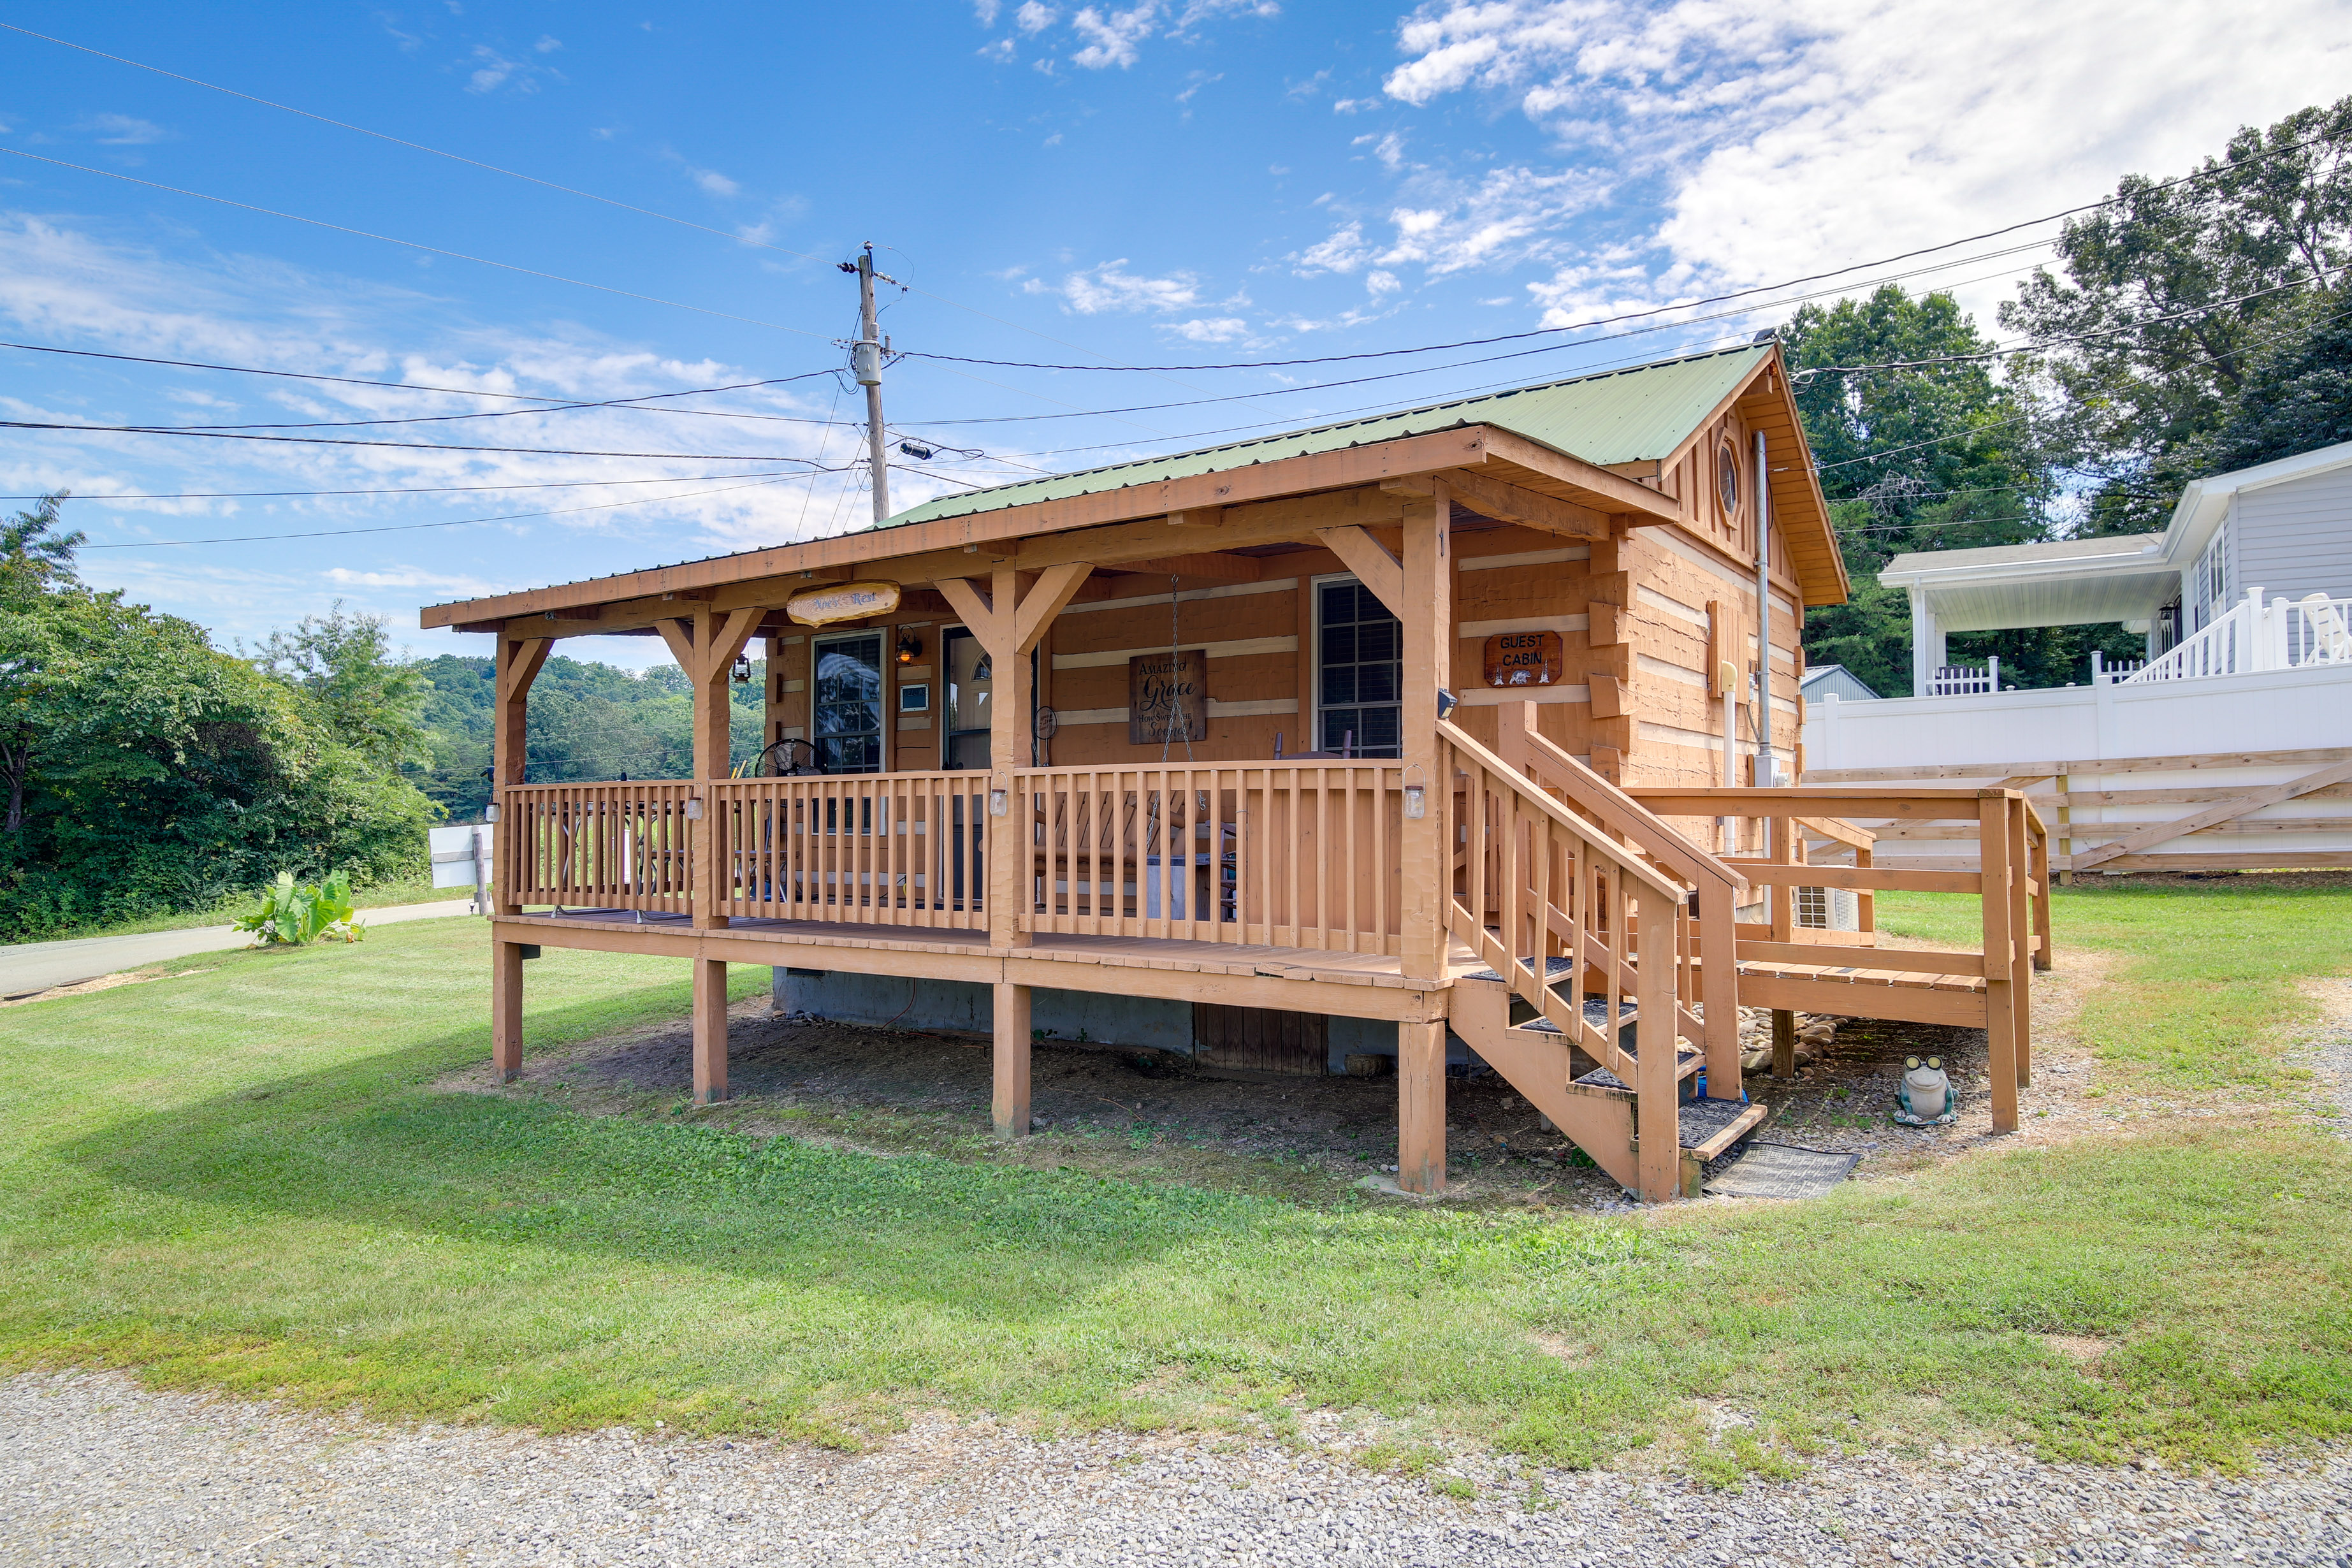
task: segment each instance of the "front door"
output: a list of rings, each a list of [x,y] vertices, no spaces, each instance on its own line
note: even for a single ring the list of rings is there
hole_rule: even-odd
[[[814,742],[820,768],[825,773],[875,773],[881,770],[883,710],[882,633],[872,631],[822,637],[814,644]]]

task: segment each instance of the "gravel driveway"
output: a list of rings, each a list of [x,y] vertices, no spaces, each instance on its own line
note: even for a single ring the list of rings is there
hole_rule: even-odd
[[[645,1440],[616,1430],[562,1438],[470,1427],[387,1426],[199,1396],[149,1393],[118,1374],[23,1374],[0,1384],[0,1560],[37,1564],[633,1564],[1298,1563],[1475,1565],[1968,1563],[2352,1563],[2352,1448],[2268,1464],[2251,1479],[2042,1466],[2009,1454],[1821,1461],[1798,1480],[1725,1494],[1611,1474],[1513,1474],[1496,1465],[1457,1470],[1480,1487],[1470,1502],[1433,1494],[1426,1481],[1377,1475],[1308,1447],[1118,1434],[1037,1443],[984,1425],[928,1422],[856,1456],[760,1443]]]

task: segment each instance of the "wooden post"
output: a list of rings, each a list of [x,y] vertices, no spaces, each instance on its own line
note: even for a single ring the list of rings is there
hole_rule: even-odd
[[[521,882],[519,869],[525,856],[520,823],[505,821],[504,786],[526,782],[528,693],[551,647],[551,638],[509,638],[502,634],[498,641],[495,671],[494,761],[491,803],[500,807],[494,856],[495,912],[504,914],[520,913],[521,905],[508,890]]]
[[[523,945],[493,938],[492,949],[493,1066],[499,1083],[511,1082],[520,1076],[522,1060]]]
[[[2062,772],[2055,776],[2058,803],[2055,814],[2057,826],[2057,855],[2070,859],[2073,853],[2071,787],[2071,775]],[[2072,886],[2073,873],[2070,868],[2058,873],[2060,885]]]
[[[2052,869],[2051,839],[2046,830],[2037,837],[2031,837],[2030,877],[2033,884],[2032,892],[2031,960],[2032,970],[2047,972],[2054,960],[2052,932]],[[2026,806],[2021,802],[2020,814],[2022,818]]]
[[[714,1104],[728,1099],[728,966],[725,962],[696,958],[693,963],[692,1029],[692,1062],[693,1100],[698,1104]]]
[[[755,605],[723,613],[698,604],[688,617],[660,620],[656,626],[688,680],[692,693],[693,777],[698,781],[723,781],[730,776],[731,763],[731,668],[766,612]],[[721,929],[731,923],[720,909],[729,892],[733,870],[727,843],[731,824],[725,821],[715,792],[703,792],[699,796],[702,817],[688,829],[693,872],[693,924],[698,929]]]
[[[1664,1202],[1681,1192],[1681,1152],[1679,1138],[1678,1024],[1672,964],[1642,962],[1637,976],[1635,1134],[1639,1144],[1637,1162],[1641,1197],[1647,1202]],[[1641,955],[1672,954],[1675,910],[1670,899],[1647,887],[1637,887],[1632,914]]]
[[[1710,1096],[1733,1099],[1739,1091],[1742,1079],[1736,943],[1736,895],[1729,884],[1706,878],[1699,886],[1699,914],[1701,942],[1701,969]]]
[[[1405,1191],[1436,1196],[1444,1190],[1447,1167],[1445,1089],[1446,1024],[1442,1019],[1398,1023],[1398,1185]]]
[[[1796,1069],[1795,1057],[1797,1039],[1794,1011],[1786,1009],[1772,1009],[1771,1016],[1773,1075],[1784,1083],[1793,1080]]]
[[[1450,683],[1454,568],[1450,540],[1450,497],[1442,482],[1427,499],[1409,494],[1405,499],[1401,592],[1402,633],[1402,756],[1405,786],[1424,785],[1424,816],[1402,822],[1401,955],[1403,978],[1426,988],[1444,984],[1449,946],[1444,917],[1451,887],[1451,847],[1444,838],[1454,780],[1435,736],[1439,690]]]
[[[1993,1126],[1997,1131],[2015,1131],[2019,1125],[2019,1061],[2012,994],[2014,987],[2008,823],[2010,809],[2005,792],[1988,791],[1979,802],[1980,894],[1982,911],[1982,947],[1987,981],[1986,1020]]]
[[[2033,870],[2027,819],[2028,805],[2021,795],[2011,795],[2007,804],[2008,859],[2011,870],[2010,929],[2011,939],[2010,968],[2018,1087],[2032,1086],[2031,979],[2034,958],[2029,883]]]
[[[1028,905],[1032,863],[1030,823],[1019,820],[1023,805],[1019,773],[1032,765],[1034,685],[1029,658],[1013,634],[1019,591],[1016,571],[1008,563],[994,569],[991,586],[996,637],[991,654],[992,667],[991,756],[987,864],[989,896],[987,910],[992,945],[1000,948],[1029,945],[1031,933],[1021,928],[1020,916]],[[1003,791],[1003,815],[999,816],[997,791]]]
[[[999,982],[994,986],[993,1027],[993,1087],[992,1117],[995,1134],[1005,1139],[1028,1136],[1032,1122],[1032,994],[1029,986]]]

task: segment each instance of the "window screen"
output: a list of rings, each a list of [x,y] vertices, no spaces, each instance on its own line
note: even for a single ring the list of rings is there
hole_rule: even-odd
[[[1395,757],[1401,754],[1402,627],[1370,591],[1350,579],[1319,584],[1318,590],[1319,749],[1331,752],[1351,749],[1356,755]]]
[[[819,766],[826,773],[877,773],[881,768],[883,708],[882,637],[879,632],[823,641],[815,645],[814,741]]]

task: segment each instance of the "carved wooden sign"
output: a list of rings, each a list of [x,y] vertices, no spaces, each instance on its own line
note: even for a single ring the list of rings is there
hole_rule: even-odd
[[[855,582],[810,589],[793,595],[786,604],[787,614],[795,623],[814,626],[889,614],[898,606],[902,594],[898,584],[892,582]]]
[[[1549,686],[1559,681],[1563,668],[1561,638],[1553,631],[1505,632],[1486,637],[1484,647],[1484,679],[1492,688]]]
[[[1202,649],[1135,656],[1129,658],[1129,742],[1136,745],[1206,739],[1205,657]]]

